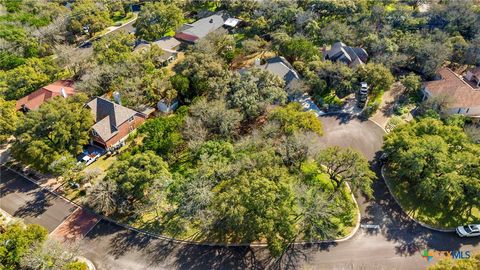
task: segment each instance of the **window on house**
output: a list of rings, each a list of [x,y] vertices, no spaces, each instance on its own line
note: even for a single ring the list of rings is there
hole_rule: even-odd
[[[461,108],[459,108],[457,112],[459,114],[461,112]]]

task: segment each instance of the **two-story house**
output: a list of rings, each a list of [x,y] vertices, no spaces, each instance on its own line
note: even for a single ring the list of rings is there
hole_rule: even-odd
[[[114,102],[108,100],[101,97],[97,97],[85,105],[90,108],[95,121],[91,131],[92,139],[92,143],[100,146],[106,149],[113,147],[123,142],[128,136],[132,132],[146,120],[147,116],[141,113],[123,106]]]

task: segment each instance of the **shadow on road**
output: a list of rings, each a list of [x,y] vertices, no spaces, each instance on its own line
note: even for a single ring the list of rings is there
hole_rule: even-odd
[[[24,205],[15,212],[14,216],[22,218],[31,217],[37,217],[41,215],[46,212],[49,207],[53,205],[51,201],[55,199],[54,195],[43,192],[36,191],[32,191],[28,194],[34,196],[34,199],[30,200]]]
[[[422,226],[408,217],[396,202],[390,193],[380,173],[381,164],[379,163],[381,152],[378,152],[375,159],[372,163],[372,167],[377,174],[378,180],[374,182],[373,186],[374,194],[374,199],[367,203],[365,209],[365,213],[363,214],[361,223],[380,224],[382,230],[365,230],[366,233],[372,235],[381,233],[387,240],[395,242],[395,249],[396,253],[402,256],[410,256],[426,248],[438,250],[458,250],[464,245],[471,245],[476,246],[480,244],[480,239],[466,239],[460,238],[454,233],[439,232],[428,229]]]

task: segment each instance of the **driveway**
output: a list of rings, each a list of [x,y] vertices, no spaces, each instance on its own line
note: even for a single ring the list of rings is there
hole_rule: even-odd
[[[34,223],[43,225],[50,233],[58,226],[72,213],[78,208],[76,206],[54,195],[43,190],[37,185],[31,182],[19,175],[1,166],[0,171],[0,207],[12,216],[24,219],[26,223]]]

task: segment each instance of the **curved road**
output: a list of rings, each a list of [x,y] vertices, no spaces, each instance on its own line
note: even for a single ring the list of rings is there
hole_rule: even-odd
[[[379,229],[359,229],[355,236],[344,242],[315,245],[293,246],[282,258],[272,260],[264,248],[198,246],[186,244],[178,244],[156,239],[145,234],[129,230],[103,220],[93,227],[81,242],[83,255],[93,261],[98,269],[262,269],[266,268],[275,269],[390,269],[423,269],[437,260],[435,258],[428,264],[419,251],[424,249],[476,251],[480,250],[480,238],[463,239],[458,237],[453,233],[440,233],[422,227],[408,218],[398,207],[389,193],[383,181],[379,179],[373,185],[375,200],[365,201],[362,197],[358,198],[362,214],[362,224],[379,225]],[[319,148],[334,145],[355,148],[371,160],[378,156],[382,145],[383,130],[371,121],[364,121],[345,115],[321,116],[325,134],[318,143]]]
[[[359,202],[362,214],[362,224],[380,225],[380,229],[360,229],[354,237],[347,241],[338,243],[292,247],[283,257],[273,261],[262,248],[241,248],[235,247],[225,248],[168,243],[140,233],[129,231],[104,221],[100,222],[87,236],[82,242],[88,257],[93,260],[99,269],[241,269],[285,268],[321,269],[424,269],[435,260],[428,264],[418,251],[426,248],[438,250],[480,250],[480,239],[461,239],[453,233],[442,233],[423,228],[404,215],[389,193],[382,179],[374,183],[374,201],[366,201],[360,197]],[[382,145],[383,130],[371,121],[364,121],[345,115],[321,116],[325,133],[318,146],[336,145],[355,148],[371,160],[378,155]]]

